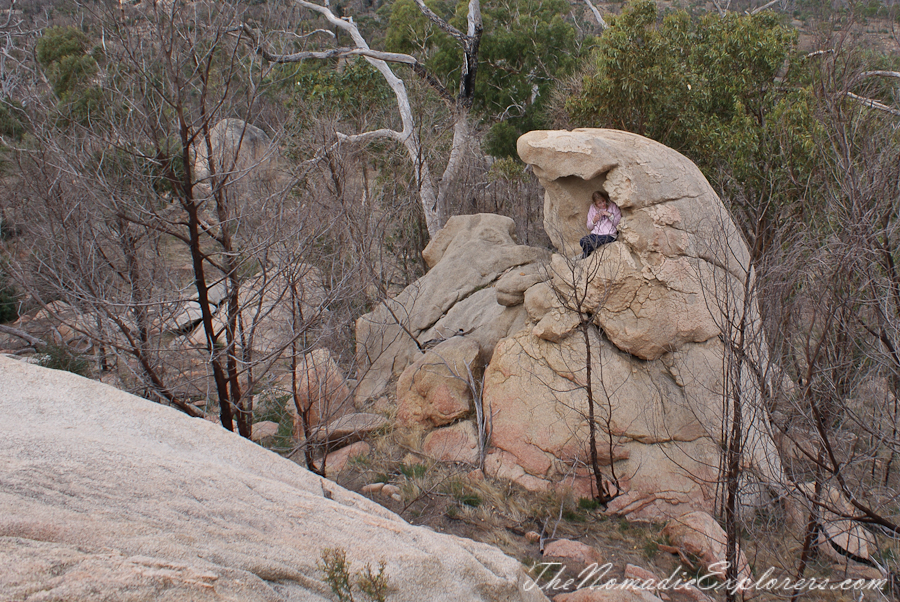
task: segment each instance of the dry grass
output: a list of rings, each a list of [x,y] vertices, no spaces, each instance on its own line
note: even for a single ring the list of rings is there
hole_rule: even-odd
[[[339,484],[357,492],[368,483],[383,482],[397,485],[401,492],[401,501],[375,494],[363,494],[399,514],[410,523],[494,545],[529,568],[542,560],[539,543],[529,543],[524,536],[529,531],[544,532],[545,538],[574,539],[592,546],[614,567],[609,577],[622,578],[625,565],[632,564],[645,568],[660,577],[667,577],[678,569],[689,575],[701,574],[696,570],[682,565],[677,556],[660,551],[662,524],[631,523],[605,514],[588,500],[581,500],[556,492],[536,493],[527,491],[512,483],[488,478],[470,466],[437,463],[421,454],[421,444],[424,434],[422,430],[394,428],[381,433],[370,441],[374,451],[368,456],[356,459],[336,478]],[[790,577],[795,573],[800,551],[799,537],[791,534],[782,516],[774,515],[754,525],[741,545],[757,577],[772,566],[775,577]],[[814,560],[805,575],[839,580],[844,578],[826,561]],[[831,601],[856,599],[844,592],[816,592],[801,599]],[[784,593],[758,592],[753,599],[763,601],[788,599]],[[681,598],[673,593],[670,600],[677,602]],[[870,593],[866,599],[881,599]],[[724,599],[720,593],[713,599]]]

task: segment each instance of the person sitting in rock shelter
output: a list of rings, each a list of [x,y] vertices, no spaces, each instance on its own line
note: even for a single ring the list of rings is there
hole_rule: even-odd
[[[592,196],[592,201],[587,218],[587,226],[591,233],[579,240],[583,251],[582,259],[587,258],[599,247],[617,240],[617,228],[621,219],[621,212],[618,206],[611,201],[607,193],[603,191],[595,191]]]

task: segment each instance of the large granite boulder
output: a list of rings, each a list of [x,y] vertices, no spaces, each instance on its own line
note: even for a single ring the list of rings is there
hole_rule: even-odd
[[[307,422],[306,427],[311,430],[321,427],[348,414],[353,408],[351,391],[341,370],[328,350],[321,348],[307,353],[298,363],[296,371],[296,399],[293,394],[293,382],[290,373],[278,377],[278,385],[289,393],[284,409],[293,417],[293,435],[296,440],[305,437],[303,420]],[[302,419],[297,406],[305,415]]]
[[[726,579],[727,563],[727,538],[725,532],[712,516],[704,512],[695,511],[669,521],[660,534],[670,543],[666,547],[678,554],[685,565],[698,564],[710,574],[722,580]],[[738,547],[737,554],[737,571],[738,579],[749,579],[751,574],[748,562],[743,552]]]
[[[569,295],[580,300],[578,310],[588,310],[618,348],[644,359],[655,359],[685,343],[706,341],[719,334],[724,304],[740,306],[745,285],[753,280],[749,274],[749,253],[741,235],[717,196],[698,168],[684,156],[659,143],[631,133],[599,129],[585,129],[568,132],[533,131],[518,139],[519,155],[532,166],[545,190],[544,227],[560,254],[553,258],[551,270],[556,287],[581,292]],[[605,190],[622,211],[618,242],[602,247],[586,262],[568,260],[579,247],[578,240],[587,233],[585,222],[593,190]]]
[[[409,525],[393,513],[205,420],[190,418],[178,412],[87,379],[0,357],[0,411],[4,417],[0,460],[0,598],[61,600],[278,601],[324,601],[333,599],[319,566],[325,548],[344,548],[353,570],[384,560],[393,600],[477,600],[534,601],[547,599],[535,588],[525,591],[528,581],[519,563],[490,546]]]
[[[472,412],[472,391],[483,368],[479,360],[479,344],[473,340],[462,337],[452,337],[427,352],[402,373],[397,384],[398,407],[396,416],[398,424],[405,426],[419,425],[435,427],[446,425]]]
[[[435,236],[423,252],[429,271],[394,298],[386,299],[373,311],[360,317],[356,322],[357,356],[361,375],[356,394],[358,402],[382,394],[392,376],[398,376],[419,357],[425,344],[461,334],[479,343],[483,361],[488,362],[497,342],[521,327],[524,322],[523,306],[508,307],[497,303],[496,292],[490,289],[495,281],[509,269],[546,259],[547,251],[515,243],[515,222],[509,218],[491,213],[451,217],[444,228]]]
[[[198,183],[198,190],[209,194],[217,177],[219,185],[223,176],[232,180],[231,189],[236,182],[243,192],[247,192],[249,187],[276,178],[278,149],[262,129],[239,119],[228,118],[217,122],[209,132],[209,147],[204,137],[198,142],[194,159],[194,174]],[[252,173],[251,178],[247,177],[248,173]]]
[[[529,322],[518,332],[498,344],[485,374],[484,401],[493,414],[493,447],[486,460],[486,471],[518,482],[531,490],[570,485],[582,496],[599,492],[588,467],[590,452],[588,438],[587,367],[590,363],[597,437],[597,453],[604,473],[615,485],[604,485],[615,497],[608,509],[631,518],[657,520],[713,509],[726,418],[721,411],[725,389],[723,326],[740,314],[747,333],[761,336],[755,300],[744,298],[745,286],[753,282],[747,249],[733,221],[699,170],[679,153],[637,135],[609,130],[576,130],[572,132],[532,132],[521,137],[517,148],[545,186],[545,229],[558,250],[547,267],[549,279],[527,288],[523,296]],[[741,380],[746,482],[779,482],[782,471],[758,393],[762,385],[745,369]],[[602,247],[586,260],[573,254],[583,234],[592,191],[604,189],[623,211],[618,241]],[[762,344],[747,352],[752,361],[765,365]],[[751,504],[763,493],[764,484],[746,488]]]
[[[716,409],[719,402],[711,392],[696,398],[695,394],[718,385],[714,368],[697,369],[694,378],[704,378],[686,392],[663,362],[646,363],[621,352],[599,334],[594,326],[588,325],[593,368],[591,380],[595,394],[595,412],[598,424],[598,457],[605,473],[616,478],[623,493],[613,505],[636,518],[655,518],[685,512],[676,508],[711,508],[714,500],[718,459]],[[537,337],[527,328],[499,343],[485,378],[484,403],[493,411],[493,448],[505,452],[506,463],[514,462],[525,474],[511,477],[530,490],[542,490],[560,482],[574,487],[580,496],[591,497],[596,493],[587,466],[590,451],[586,388],[586,345],[581,330],[555,344]],[[489,472],[502,473],[489,465]]]

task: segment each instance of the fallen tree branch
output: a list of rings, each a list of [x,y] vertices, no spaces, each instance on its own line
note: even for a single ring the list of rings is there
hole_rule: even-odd
[[[746,13],[747,14],[752,16],[776,4],[782,0],[771,0],[771,1]]]
[[[895,71],[876,70],[872,71],[868,71],[861,73],[859,77],[861,78],[877,76],[889,77],[900,78],[900,72]]]

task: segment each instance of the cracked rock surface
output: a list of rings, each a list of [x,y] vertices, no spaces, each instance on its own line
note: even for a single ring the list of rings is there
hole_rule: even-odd
[[[696,510],[712,511],[722,444],[725,348],[723,328],[742,321],[754,343],[747,356],[756,365],[766,365],[756,300],[744,294],[754,284],[747,246],[724,206],[697,167],[678,152],[641,136],[613,130],[533,131],[519,138],[518,153],[533,169],[545,190],[544,225],[555,252],[515,245],[512,220],[491,214],[453,217],[423,253],[430,270],[424,277],[357,323],[358,352],[371,368],[357,397],[367,397],[422,356],[415,343],[457,337],[477,341],[485,369],[483,399],[493,418],[493,435],[485,460],[485,471],[533,490],[567,487],[588,498],[598,493],[589,463],[587,384],[591,385],[597,431],[596,452],[603,472],[617,495],[608,509],[634,519],[662,520]],[[747,482],[777,480],[782,473],[758,391],[772,382],[756,382],[748,368],[741,376]],[[604,189],[623,212],[618,239],[582,260],[579,239],[587,233],[586,219],[593,191]],[[750,504],[762,501],[748,494]]]
[[[343,548],[354,571],[384,561],[394,601],[463,600],[539,602],[546,599],[535,587],[527,591],[522,565],[491,546],[413,526],[378,504],[311,473],[296,464],[214,424],[75,375],[0,357],[0,409],[4,417],[4,435],[0,440],[0,600],[118,600],[315,602],[333,599],[320,565],[324,548]]]

